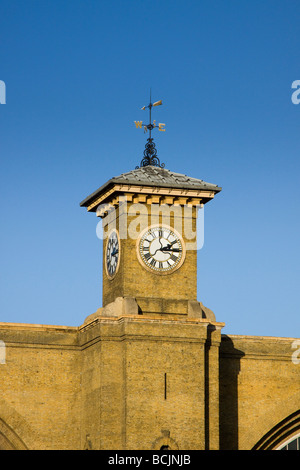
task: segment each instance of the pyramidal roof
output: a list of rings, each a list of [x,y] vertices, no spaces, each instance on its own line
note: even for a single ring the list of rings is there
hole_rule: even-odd
[[[187,189],[211,190],[218,193],[222,188],[214,184],[209,183],[199,179],[182,174],[173,172],[167,169],[149,165],[147,166],[138,168],[129,172],[124,173],[116,177],[112,178],[80,203],[80,206],[86,206],[101,193],[110,186],[116,184],[122,184],[163,187],[167,187]]]
[[[113,179],[119,182],[151,185],[179,187],[183,187],[199,189],[218,189],[217,185],[208,183],[202,180],[182,174],[173,172],[167,169],[149,165],[149,166],[142,167],[126,173],[124,173]]]

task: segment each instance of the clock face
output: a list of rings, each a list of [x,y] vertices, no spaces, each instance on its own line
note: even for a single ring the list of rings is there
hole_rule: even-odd
[[[175,230],[165,226],[152,226],[143,233],[138,242],[138,254],[141,264],[149,270],[161,274],[170,274],[181,266],[185,257],[185,249],[184,242],[180,236]]]
[[[106,273],[109,278],[113,278],[118,270],[120,258],[120,242],[118,234],[116,230],[113,230],[110,234],[107,240],[106,250],[105,255],[106,259],[105,260]]]

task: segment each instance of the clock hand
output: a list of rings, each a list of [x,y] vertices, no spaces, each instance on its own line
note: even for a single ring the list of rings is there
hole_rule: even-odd
[[[170,250],[172,246],[178,242],[179,241],[175,240],[174,241],[166,245],[166,247],[164,247],[164,249],[169,250]]]
[[[112,253],[111,252],[111,256],[116,256],[114,255],[118,254],[119,251],[115,249],[114,249]]]
[[[162,249],[162,251],[171,252],[169,251],[174,252],[181,252],[182,250],[178,248],[170,248],[169,245],[168,246]]]
[[[162,251],[163,253],[165,252],[169,253],[170,252],[182,252],[182,250],[178,248],[169,248],[169,244],[167,247],[163,247],[159,248],[151,255],[152,257],[156,255],[157,251]]]
[[[172,248],[172,244],[173,245],[177,243],[177,240],[174,241],[170,243],[165,246],[162,246],[161,237],[159,237],[159,242],[161,246],[160,248],[156,249],[156,251],[151,255],[152,257],[156,255],[157,251],[168,252],[172,251],[173,252],[181,252],[182,250],[178,248]]]

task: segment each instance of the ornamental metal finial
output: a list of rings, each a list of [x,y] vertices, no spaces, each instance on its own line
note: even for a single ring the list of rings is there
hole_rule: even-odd
[[[150,91],[150,102],[148,106],[144,106],[140,109],[144,110],[149,107],[149,118],[150,123],[146,125],[143,125],[143,121],[134,121],[137,128],[144,128],[144,133],[149,132],[149,137],[146,143],[144,152],[144,156],[140,164],[140,167],[146,167],[144,166],[152,165],[162,168],[166,167],[164,163],[161,164],[159,159],[157,156],[157,150],[151,134],[152,129],[158,127],[158,131],[165,131],[165,124],[160,122],[157,126],[155,119],[152,124],[151,117],[151,113],[152,107],[162,105],[162,100],[157,101],[154,103],[151,102],[151,89]],[[137,165],[136,169],[139,168]]]

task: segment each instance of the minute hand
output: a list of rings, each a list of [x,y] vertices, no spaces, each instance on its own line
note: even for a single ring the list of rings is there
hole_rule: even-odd
[[[169,246],[162,248],[161,251],[166,251],[170,252],[168,251],[177,252],[181,252],[182,250],[178,248],[172,248]]]

